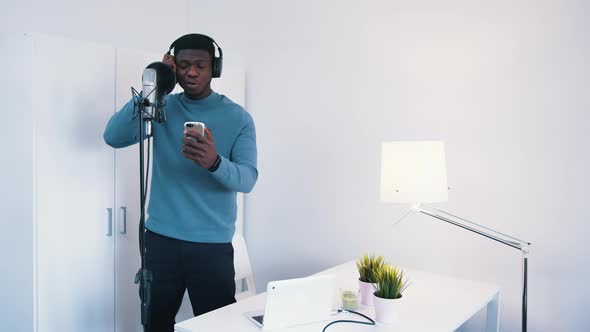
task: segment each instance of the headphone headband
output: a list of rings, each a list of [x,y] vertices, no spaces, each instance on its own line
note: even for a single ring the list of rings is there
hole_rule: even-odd
[[[169,55],[174,48],[176,54],[176,44],[184,38],[205,38],[211,42],[215,46],[219,55],[218,57],[213,54],[213,64],[212,77],[217,78],[221,76],[222,69],[223,63],[223,54],[222,50],[218,44],[216,43],[214,39],[206,35],[200,34],[189,34],[182,36],[177,39],[171,44],[168,53]]]

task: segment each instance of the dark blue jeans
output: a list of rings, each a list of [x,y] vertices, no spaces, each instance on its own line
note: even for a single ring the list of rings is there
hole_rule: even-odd
[[[149,317],[150,332],[174,332],[175,317],[181,305],[184,293],[187,288],[194,315],[199,315],[235,302],[235,289],[233,256],[234,252],[232,243],[197,243],[180,240],[163,236],[147,230],[146,237],[146,266],[153,274],[151,303]]]

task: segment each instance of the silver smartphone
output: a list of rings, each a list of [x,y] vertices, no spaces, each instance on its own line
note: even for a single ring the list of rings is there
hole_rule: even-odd
[[[205,124],[202,122],[196,122],[188,121],[190,122],[185,122],[184,127],[185,131],[193,131],[199,133],[204,136],[205,136]],[[186,137],[189,139],[196,141],[195,139],[191,137]]]

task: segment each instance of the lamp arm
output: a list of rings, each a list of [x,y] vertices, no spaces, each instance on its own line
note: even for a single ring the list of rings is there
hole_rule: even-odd
[[[528,253],[531,243],[516,238],[499,232],[492,229],[472,222],[444,211],[422,204],[418,204],[413,207],[413,209],[421,213],[446,222],[453,225],[470,231],[493,240],[509,246],[524,252]]]
[[[412,207],[413,210],[462,228],[514,248],[522,251],[523,269],[522,311],[522,332],[527,332],[527,306],[528,284],[528,263],[529,247],[531,243],[513,237],[499,232],[487,227],[477,224],[444,211],[421,204],[417,204]]]

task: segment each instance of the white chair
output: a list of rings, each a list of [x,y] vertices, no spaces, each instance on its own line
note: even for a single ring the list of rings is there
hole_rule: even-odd
[[[239,301],[248,297],[256,294],[255,286],[249,257],[245,241],[242,235],[236,233],[231,241],[234,248],[234,262],[236,289],[235,299]],[[187,290],[185,292],[183,301],[176,317],[176,322],[180,322],[194,317]]]
[[[243,299],[256,294],[255,286],[249,256],[245,241],[241,234],[236,234],[233,238],[232,243],[234,250],[234,263],[236,287],[236,300],[239,301]]]

